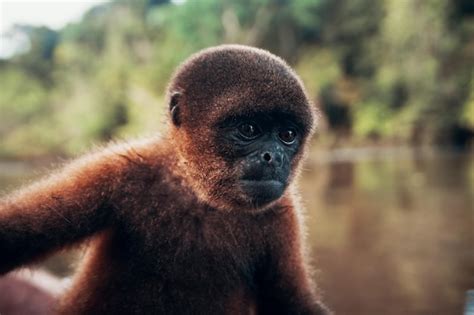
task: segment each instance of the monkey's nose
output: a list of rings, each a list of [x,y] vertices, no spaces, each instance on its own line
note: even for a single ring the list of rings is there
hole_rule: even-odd
[[[281,154],[278,152],[271,152],[267,151],[261,154],[261,159],[265,164],[277,166],[277,167],[281,165],[282,163],[283,158]]]
[[[262,154],[262,159],[264,162],[271,163],[273,159],[272,155],[268,152],[266,152]]]

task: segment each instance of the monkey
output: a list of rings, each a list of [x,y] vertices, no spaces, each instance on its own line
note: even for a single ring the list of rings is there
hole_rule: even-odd
[[[48,177],[3,198],[0,203],[0,275],[19,267],[36,262],[59,250],[88,241],[88,252],[76,272],[72,285],[55,303],[56,314],[329,314],[312,279],[305,251],[302,211],[295,182],[299,174],[309,140],[314,131],[316,110],[310,101],[299,77],[285,61],[265,50],[241,45],[222,45],[205,49],[191,56],[178,67],[165,91],[168,108],[168,128],[162,135],[111,145],[94,151],[70,163]]]

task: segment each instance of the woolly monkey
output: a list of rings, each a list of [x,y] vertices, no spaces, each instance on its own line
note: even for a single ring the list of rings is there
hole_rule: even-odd
[[[78,271],[71,289],[58,300],[57,312],[61,314],[326,314],[326,310],[317,297],[305,260],[300,222],[300,210],[292,183],[297,175],[300,163],[313,129],[314,112],[299,78],[283,60],[263,50],[237,45],[225,45],[204,50],[192,56],[179,67],[169,85],[167,93],[170,121],[169,129],[164,136],[120,145],[113,145],[72,162],[59,172],[2,200],[0,204],[0,273],[5,273],[17,267],[37,261],[53,252],[91,237],[88,254]]]

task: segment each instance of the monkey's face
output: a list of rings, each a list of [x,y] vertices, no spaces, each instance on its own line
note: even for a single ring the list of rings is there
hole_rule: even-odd
[[[303,151],[303,147],[308,137],[309,132],[308,127],[304,125],[299,118],[278,108],[243,113],[226,113],[219,119],[208,124],[187,130],[181,127],[186,144],[181,147],[187,172],[194,188],[203,201],[221,209],[235,209],[253,211],[259,211],[264,209],[282,196],[296,174]]]
[[[309,103],[301,83],[295,73],[279,58],[261,50],[240,46],[223,46],[203,51],[192,57],[181,66],[171,83],[169,89],[173,144],[180,153],[184,171],[198,197],[208,204],[221,209],[263,209],[282,196],[297,171],[305,143],[312,130],[314,112]]]
[[[228,180],[228,184],[232,185],[233,195],[232,199],[235,203],[249,206],[253,208],[260,208],[271,203],[281,197],[289,183],[291,171],[305,134],[297,122],[290,116],[275,112],[262,112],[248,116],[232,116],[216,125],[217,131],[215,141],[218,145],[217,155],[226,161],[226,165],[234,178]]]

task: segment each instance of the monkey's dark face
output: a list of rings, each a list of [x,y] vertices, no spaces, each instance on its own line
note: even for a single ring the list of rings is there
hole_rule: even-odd
[[[217,208],[230,210],[235,209],[251,211],[260,211],[283,196],[298,170],[298,166],[302,156],[304,145],[310,133],[309,126],[304,124],[303,120],[294,113],[289,112],[282,106],[276,106],[272,109],[261,106],[257,106],[255,111],[240,111],[222,112],[220,117],[190,129],[181,126],[177,131],[182,132],[178,138],[187,140],[181,144],[180,150],[185,162],[183,164],[196,193],[205,202]]]
[[[219,145],[219,154],[233,170],[235,176],[234,187],[235,198],[242,203],[248,203],[254,208],[260,208],[280,198],[288,185],[293,161],[299,150],[303,134],[297,123],[291,117],[275,113],[261,113],[252,116],[230,117],[216,126],[218,131],[216,141]]]

